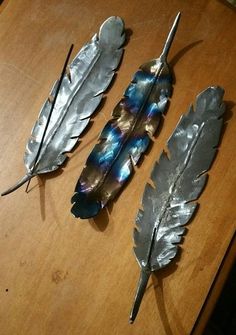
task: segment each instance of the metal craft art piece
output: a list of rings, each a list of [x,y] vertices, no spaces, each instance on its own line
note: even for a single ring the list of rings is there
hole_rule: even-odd
[[[158,270],[169,264],[176,255],[181,238],[185,230],[184,226],[191,218],[196,208],[197,204],[195,201],[199,196],[203,189],[207,179],[206,171],[208,171],[217,152],[217,147],[221,132],[223,121],[222,115],[225,109],[224,103],[222,102],[224,91],[221,87],[209,87],[197,96],[195,110],[191,106],[188,113],[182,116],[176,128],[167,143],[168,155],[164,151],[160,157],[159,162],[155,164],[154,168],[151,174],[151,179],[153,186],[149,184],[146,185],[142,201],[142,210],[139,210],[136,220],[136,228],[134,230],[135,255],[141,269],[141,272],[133,307],[130,316],[130,323],[134,321],[139,309],[140,304],[144,294],[147,283],[152,271]]]
[[[1,194],[4,195],[11,193],[33,177],[39,174],[47,173],[56,170],[67,158],[66,152],[70,152],[77,142],[79,137],[88,124],[91,116],[102,100],[103,93],[109,85],[113,77],[115,71],[121,59],[123,52],[122,46],[125,40],[124,24],[121,18],[113,16],[107,19],[101,26],[98,34],[95,34],[89,43],[85,44],[69,66],[68,73],[64,74],[57,96],[55,95],[60,81],[56,81],[49,95],[41,110],[38,118],[32,130],[31,136],[27,144],[24,157],[24,161],[27,172],[25,176],[15,185]],[[55,104],[52,115],[51,110],[52,104]]]
[[[172,91],[172,78],[169,67],[167,63],[167,56],[177,28],[180,16],[178,12],[160,57],[142,65],[135,74],[131,83],[126,90],[122,99],[115,108],[112,114],[112,118],[105,126],[99,138],[99,143],[97,143],[88,158],[85,166],[75,188],[75,193],[71,200],[73,205],[71,210],[74,216],[85,219],[97,215],[100,210],[106,205],[109,200],[113,199],[130,176],[133,171],[133,165],[136,165],[141,155],[147,148],[150,142],[150,138],[155,133]]]

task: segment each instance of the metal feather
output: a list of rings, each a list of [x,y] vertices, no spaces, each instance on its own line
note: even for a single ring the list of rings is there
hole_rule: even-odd
[[[44,139],[42,147],[36,163],[35,160],[43,135],[47,122],[57,87],[58,81],[55,82],[51,91],[41,110],[38,118],[32,130],[30,139],[27,144],[24,157],[24,161],[27,172],[25,176],[15,185],[1,194],[5,195],[12,192],[36,175],[53,171],[57,169],[64,162],[67,157],[66,152],[70,152],[77,142],[79,137],[88,124],[91,116],[102,100],[103,93],[109,85],[116,69],[121,59],[123,52],[122,46],[125,39],[124,24],[121,18],[113,16],[107,19],[100,28],[99,35],[95,34],[89,43],[85,44],[69,66],[69,73],[64,75],[49,124]]]
[[[109,200],[113,199],[130,176],[133,171],[133,165],[136,165],[139,160],[141,155],[147,148],[150,142],[150,137],[155,133],[172,91],[172,79],[166,58],[175,34],[181,13],[178,13],[169,34],[162,53],[160,57],[142,65],[139,70],[135,73],[133,80],[126,90],[123,98],[117,105],[112,114],[112,118],[105,126],[99,138],[99,143],[96,144],[88,159],[75,188],[75,193],[72,199],[72,212],[75,217],[86,218],[93,217],[106,205]]]
[[[139,210],[136,220],[136,227],[134,231],[134,239],[135,245],[134,250],[136,258],[141,269],[141,274],[133,307],[130,316],[130,323],[134,321],[139,309],[140,304],[151,272],[162,268],[169,264],[176,255],[181,238],[185,230],[183,226],[189,222],[195,210],[197,205],[195,201],[199,196],[203,189],[206,183],[207,177],[206,171],[208,171],[216,154],[223,121],[222,117],[225,107],[222,101],[224,92],[223,88],[217,87],[210,87],[197,96],[195,108],[195,113],[191,105],[188,113],[182,116],[176,128],[167,143],[168,155],[164,152],[160,155],[159,163],[156,163],[151,174],[151,179],[154,186],[146,185],[142,201],[143,210]]]

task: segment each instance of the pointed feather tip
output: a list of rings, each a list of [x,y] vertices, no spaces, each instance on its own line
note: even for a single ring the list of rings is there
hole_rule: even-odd
[[[175,36],[178,26],[179,21],[181,16],[181,12],[178,12],[173,23],[168,35],[168,36],[164,45],[163,50],[160,56],[160,60],[163,62],[166,62],[169,51]]]
[[[131,312],[130,310],[129,320],[129,324],[133,324],[136,318],[138,311],[139,310],[135,308],[135,303],[132,307]]]
[[[76,218],[87,219],[91,218],[97,215],[101,209],[101,205],[99,201],[89,199],[86,195],[86,194],[76,192],[73,196],[71,200],[71,202],[73,205],[71,209],[71,211],[72,215]]]
[[[179,21],[181,17],[181,12],[179,11],[176,16],[172,26],[171,30],[175,30],[176,32],[179,22]]]
[[[178,21],[179,21],[179,20],[181,16],[181,12],[179,11],[176,16],[175,20]]]
[[[129,324],[133,324],[136,318],[137,314],[137,310],[135,310],[134,305],[130,313],[129,320]]]
[[[34,177],[34,175],[26,174],[23,178],[16,183],[16,184],[5,191],[1,193],[1,196],[4,196],[9,194],[15,191],[16,190],[32,178]]]
[[[151,274],[151,272],[150,271],[146,271],[142,269],[140,275],[135,297],[133,305],[130,313],[129,322],[131,325],[135,320],[137,315],[142,301],[143,296],[145,292],[148,281]]]

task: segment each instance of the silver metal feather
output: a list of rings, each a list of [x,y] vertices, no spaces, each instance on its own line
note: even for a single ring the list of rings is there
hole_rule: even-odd
[[[116,69],[121,59],[123,52],[122,46],[125,40],[124,24],[121,18],[113,16],[107,19],[100,28],[99,35],[95,34],[89,43],[85,44],[69,66],[69,74],[64,75],[62,82],[44,139],[44,142],[36,163],[35,160],[41,142],[57,87],[58,81],[55,82],[48,99],[45,102],[41,110],[38,118],[32,130],[31,136],[27,144],[24,157],[24,161],[27,172],[25,176],[15,185],[1,195],[5,195],[15,190],[36,175],[50,172],[55,170],[64,162],[67,157],[65,153],[71,151],[77,142],[78,138],[89,122],[92,114],[101,102],[104,92],[109,85]]]
[[[134,249],[135,255],[141,269],[141,273],[137,291],[133,307],[130,316],[130,323],[134,321],[139,309],[140,304],[151,272],[160,269],[169,264],[176,254],[178,249],[178,245],[185,230],[184,226],[191,218],[195,210],[197,205],[195,201],[199,196],[203,189],[207,179],[206,171],[209,169],[216,154],[223,121],[222,117],[225,108],[222,101],[224,90],[219,87],[210,87],[197,96],[195,108],[195,113],[191,105],[188,113],[182,116],[176,128],[167,143],[168,153],[163,152],[160,157],[159,162],[155,164],[151,177],[154,187],[149,184],[146,185],[142,201],[143,210],[139,210],[136,220],[136,227],[134,233],[134,239],[135,245]]]

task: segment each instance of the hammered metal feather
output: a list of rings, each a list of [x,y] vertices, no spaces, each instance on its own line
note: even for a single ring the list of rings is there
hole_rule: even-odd
[[[187,114],[182,116],[176,128],[167,143],[168,155],[164,152],[160,156],[159,162],[155,164],[151,177],[154,187],[149,184],[146,185],[142,201],[142,210],[139,210],[136,220],[136,227],[134,233],[134,239],[135,245],[134,249],[135,255],[141,269],[141,273],[137,291],[130,317],[131,324],[136,316],[151,272],[160,269],[169,264],[176,254],[178,249],[178,245],[185,230],[184,226],[191,218],[196,208],[197,204],[195,201],[199,196],[203,189],[207,179],[206,171],[208,171],[217,152],[217,147],[222,127],[223,121],[222,117],[225,108],[222,102],[224,91],[221,87],[210,87],[199,94],[196,100],[195,112],[191,106]]]
[[[109,200],[113,199],[130,176],[133,171],[133,165],[136,165],[141,155],[147,148],[150,142],[150,138],[155,133],[172,91],[172,78],[166,58],[175,34],[180,16],[180,13],[178,13],[167,39],[162,53],[160,57],[147,63],[143,64],[135,74],[133,79],[124,94],[124,97],[116,106],[112,114],[112,118],[106,125],[99,138],[99,142],[94,148],[88,158],[85,166],[75,188],[75,193],[72,199],[73,206],[71,211],[75,217],[86,218],[93,217],[106,205]]]
[[[71,151],[74,146],[78,142],[78,138],[89,122],[92,114],[101,102],[104,92],[109,85],[116,69],[121,59],[123,52],[122,46],[125,39],[124,24],[120,17],[112,17],[107,19],[100,28],[99,33],[94,35],[90,42],[83,46],[72,62],[69,67],[69,74],[64,75],[60,89],[56,101],[40,154],[35,165],[35,160],[49,115],[52,103],[58,83],[56,80],[49,97],[41,109],[39,116],[32,130],[31,136],[27,144],[24,159],[27,172],[25,176],[14,186],[1,195],[5,195],[13,191],[36,175],[50,172],[55,170],[64,162],[67,157],[65,153]]]

